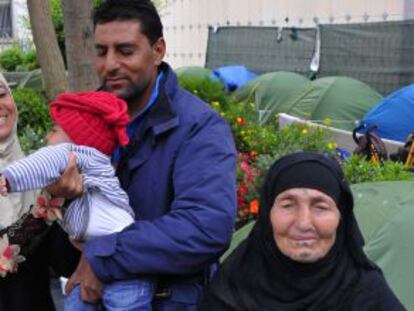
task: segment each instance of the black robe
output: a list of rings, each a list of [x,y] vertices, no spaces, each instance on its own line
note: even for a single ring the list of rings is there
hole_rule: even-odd
[[[261,195],[259,217],[250,235],[226,260],[208,288],[201,303],[200,310],[242,310],[255,311],[263,310],[290,311],[309,310],[320,311],[327,310],[390,311],[405,310],[387,284],[380,269],[367,258],[362,249],[364,242],[353,212],[353,197],[350,189],[337,162],[327,156],[313,153],[298,153],[284,157],[276,162],[269,171]],[[274,241],[269,214],[281,183],[285,185],[285,189],[297,187],[313,188],[321,191],[321,171],[325,171],[325,176],[339,186],[337,205],[341,216],[334,245],[325,257],[314,263],[300,263],[292,260],[281,253]],[[280,181],[281,174],[286,180]],[[289,169],[289,175],[283,174]],[[329,183],[324,184],[329,188]]]
[[[31,232],[27,232],[28,227],[23,226],[20,230],[21,237],[20,240],[25,243],[23,253],[27,260],[18,266],[18,272],[14,274],[9,274],[4,278],[0,278],[0,311],[54,311],[55,309],[50,290],[50,267],[58,275],[69,277],[76,267],[80,256],[79,252],[70,244],[67,234],[63,231],[59,225],[55,224],[50,228],[48,228],[42,232],[43,228],[37,228]],[[22,234],[22,230],[26,231]],[[26,248],[30,248],[28,252]]]

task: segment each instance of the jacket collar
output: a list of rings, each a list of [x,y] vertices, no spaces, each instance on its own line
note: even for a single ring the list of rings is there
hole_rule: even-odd
[[[146,124],[146,128],[152,128],[155,135],[161,134],[179,125],[179,119],[173,108],[172,104],[172,100],[175,96],[178,89],[178,83],[177,78],[171,67],[167,63],[163,62],[158,69],[163,71],[165,77],[161,80],[159,91],[159,95],[156,101],[153,106],[148,112],[147,116],[145,117],[147,120]]]

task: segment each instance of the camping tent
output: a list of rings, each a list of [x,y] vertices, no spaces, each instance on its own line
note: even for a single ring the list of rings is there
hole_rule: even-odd
[[[326,77],[317,79],[311,82],[307,89],[293,99],[289,103],[290,109],[285,112],[303,119],[313,120],[321,122],[329,118],[333,127],[348,130],[353,130],[366,113],[377,103],[381,100],[382,96],[366,84],[360,81],[351,78],[334,76],[336,77]]]
[[[200,81],[210,78],[211,72],[211,70],[198,66],[184,66],[175,69],[175,73],[176,73],[179,79],[181,78]]]
[[[386,97],[366,114],[362,121],[362,122],[368,126],[376,125],[377,129],[376,131],[380,136],[380,137],[404,142],[409,134],[414,131],[414,84],[398,90]]]
[[[262,75],[253,80],[245,86],[234,93],[239,100],[246,101],[254,101],[259,114],[259,123],[263,124],[270,120],[272,116],[278,113],[284,113],[304,119],[309,120],[314,120],[318,122],[324,122],[327,118],[331,119],[333,127],[348,130],[353,130],[366,113],[377,103],[381,100],[382,96],[363,82],[351,78],[343,77],[325,77],[311,81],[300,75],[288,72],[275,72]]]
[[[281,71],[283,72],[273,72],[264,74],[257,77],[244,86],[237,90],[234,94],[238,100],[245,102],[255,102],[259,115],[259,123],[261,124],[265,123],[274,115],[281,112],[287,112],[290,108],[286,105],[290,99],[308,87],[310,83],[308,79],[301,75],[294,73]]]
[[[365,183],[352,186],[355,202],[355,214],[366,243],[364,249],[369,258],[381,267],[390,286],[408,310],[414,310],[414,297],[412,293],[414,285],[414,270],[411,265],[414,260],[414,241],[412,231],[414,220],[414,198],[412,191],[414,185],[412,181],[391,181],[385,182]],[[232,244],[227,252],[223,255],[223,259],[248,235],[254,224],[250,223],[237,231],[233,236]]]

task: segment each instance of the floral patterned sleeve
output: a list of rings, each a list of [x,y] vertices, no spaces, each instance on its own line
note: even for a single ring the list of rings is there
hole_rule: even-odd
[[[51,224],[62,217],[61,210],[63,203],[63,199],[52,199],[47,193],[43,192],[38,197],[35,204],[31,206],[29,212],[23,214],[21,218],[7,228],[0,230],[0,276],[4,277],[9,273],[17,272],[18,264],[25,260],[25,258],[31,255],[47,233]]]

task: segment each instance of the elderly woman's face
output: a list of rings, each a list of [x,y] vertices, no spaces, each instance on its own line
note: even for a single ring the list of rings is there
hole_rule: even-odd
[[[0,142],[8,138],[12,131],[16,121],[16,107],[14,102],[10,94],[6,85],[2,82],[0,82]]]
[[[293,188],[280,193],[276,198],[270,213],[270,217],[273,230],[274,239],[279,249],[284,255],[297,262],[310,263],[325,257],[334,244],[336,237],[336,233],[340,219],[340,213],[333,199],[324,193],[317,190],[305,188]]]

